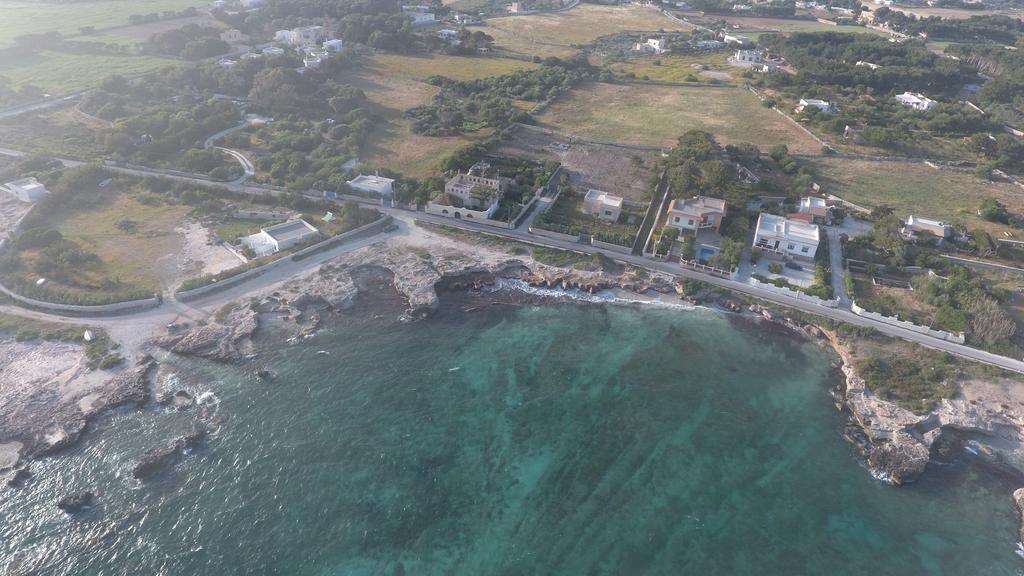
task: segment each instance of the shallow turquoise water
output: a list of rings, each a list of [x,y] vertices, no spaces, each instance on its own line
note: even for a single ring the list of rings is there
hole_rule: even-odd
[[[1013,552],[1016,527],[1008,496],[1010,488],[965,467],[934,468],[915,486],[895,489],[873,480],[840,436],[842,418],[832,410],[827,388],[835,377],[830,356],[815,347],[706,313],[605,306],[552,305],[533,307],[493,307],[467,314],[453,308],[413,325],[368,316],[343,320],[302,344],[274,346],[257,360],[279,373],[271,383],[258,381],[245,369],[191,360],[174,363],[194,392],[214,391],[223,423],[206,448],[190,455],[167,477],[141,487],[129,474],[140,454],[198,425],[195,412],[122,412],[99,420],[81,447],[36,464],[33,482],[0,501],[0,568],[11,563],[39,574],[519,575],[720,574],[1018,574],[1024,564]],[[54,508],[54,499],[75,489],[91,489],[98,494],[98,508],[74,521]]]

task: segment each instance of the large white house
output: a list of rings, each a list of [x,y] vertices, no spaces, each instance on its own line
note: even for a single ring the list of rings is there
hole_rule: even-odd
[[[757,223],[753,246],[769,252],[779,254],[785,257],[804,260],[813,260],[815,256],[820,239],[820,231],[818,226],[766,213],[761,213]]]
[[[0,187],[1,190],[12,195],[22,202],[27,202],[34,203],[46,196],[47,191],[44,185],[40,183],[33,177],[30,177],[10,182]]]
[[[594,215],[601,219],[613,222],[617,221],[621,213],[623,202],[623,198],[595,189],[590,189],[584,198],[583,208],[583,212],[587,214]]]
[[[635,51],[643,53],[652,53],[656,55],[660,55],[669,52],[668,40],[664,38],[648,38],[645,42],[635,44]]]
[[[275,33],[275,40],[279,41],[283,41],[293,46],[300,47],[317,45],[328,39],[330,35],[329,31],[323,26],[305,26],[287,30],[280,30]]]
[[[296,219],[262,229],[259,233],[243,238],[242,243],[250,248],[259,257],[270,255],[303,243],[313,238],[319,234],[318,229],[301,219]]]
[[[918,93],[905,92],[902,94],[895,96],[895,100],[902,105],[907,106],[919,111],[928,111],[937,105],[937,102]]]
[[[505,181],[499,176],[492,177],[488,175],[491,167],[486,163],[481,162],[476,164],[466,173],[459,173],[454,177],[448,180],[445,185],[445,193],[452,197],[458,198],[466,208],[477,210],[485,209],[496,202],[505,189]]]
[[[359,175],[351,180],[347,181],[348,186],[354,190],[370,194],[374,194],[386,197],[393,195],[393,189],[394,179],[387,178],[376,175]]]
[[[917,238],[924,234],[929,234],[936,238],[942,239],[952,237],[952,227],[941,221],[910,215],[907,219],[902,230],[904,235],[913,238]]]
[[[737,50],[733,58],[733,62],[744,64],[759,64],[764,61],[763,56],[760,50],[741,49]]]
[[[830,114],[835,112],[836,109],[834,103],[827,101],[816,99],[809,99],[803,98],[799,100],[798,104],[795,108],[795,112],[802,113],[806,108],[811,107],[816,108],[822,112]]]

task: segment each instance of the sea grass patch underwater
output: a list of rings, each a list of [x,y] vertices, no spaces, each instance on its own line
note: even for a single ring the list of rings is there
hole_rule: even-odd
[[[146,449],[165,445],[201,421],[196,411],[122,412],[99,420],[89,441],[73,451],[33,464],[34,480],[0,500],[0,558],[44,574],[467,574],[1017,574],[1022,562],[1014,553],[1016,524],[1007,486],[966,466],[935,467],[914,486],[895,488],[873,480],[841,437],[843,418],[833,410],[828,390],[837,377],[832,355],[794,336],[735,322],[709,311],[632,306],[562,304],[478,305],[501,297],[493,294],[469,298],[447,297],[440,311],[421,322],[401,323],[393,309],[355,312],[326,323],[317,336],[292,343],[268,342],[252,363],[273,370],[272,379],[257,379],[252,365],[230,366],[181,358],[164,364],[196,396],[210,392],[220,426],[207,442],[158,480],[140,485],[129,471]],[[96,492],[97,508],[70,519],[53,502],[80,489]]]

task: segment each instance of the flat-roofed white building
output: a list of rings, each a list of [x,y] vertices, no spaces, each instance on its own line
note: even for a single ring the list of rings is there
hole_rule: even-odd
[[[360,175],[346,183],[354,190],[366,193],[379,195],[384,197],[393,195],[393,189],[394,179],[382,177],[378,175]]]
[[[936,101],[926,97],[919,93],[903,92],[905,93],[895,96],[895,100],[902,105],[907,106],[919,111],[928,111],[938,104]]]
[[[262,229],[259,233],[243,238],[242,243],[250,248],[259,257],[270,255],[303,243],[310,240],[318,235],[319,231],[313,226],[301,219],[296,219]]]
[[[594,215],[601,219],[613,222],[617,221],[621,213],[624,198],[591,188],[584,197],[583,212],[592,215]]]
[[[737,50],[732,60],[737,63],[748,64],[758,64],[763,62],[764,60],[763,56],[760,50],[741,49]]]
[[[922,234],[930,234],[934,237],[944,239],[952,236],[952,227],[940,221],[911,215],[907,218],[903,231],[906,236],[918,237]]]
[[[635,46],[635,51],[643,53],[652,53],[657,55],[661,55],[669,51],[668,39],[664,38],[651,38],[642,43],[637,43]]]
[[[820,239],[820,231],[818,226],[766,213],[761,213],[758,220],[753,245],[755,247],[795,259],[812,260],[815,256]]]
[[[816,108],[822,112],[830,114],[835,112],[835,106],[832,102],[816,99],[808,99],[804,98],[799,100],[798,104],[795,108],[796,113],[802,113],[806,108],[811,107]]]
[[[343,50],[344,44],[342,39],[331,39],[323,42],[322,45],[323,50],[327,52],[340,52]]]
[[[26,178],[7,183],[0,187],[0,189],[12,195],[22,202],[34,203],[42,199],[48,193],[44,185],[40,183],[33,177]]]
[[[831,216],[831,209],[823,198],[811,196],[801,198],[799,209],[799,213],[809,215],[813,223],[818,224],[827,224]]]

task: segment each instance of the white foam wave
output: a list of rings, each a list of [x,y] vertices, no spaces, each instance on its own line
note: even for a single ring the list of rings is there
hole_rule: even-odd
[[[602,290],[592,293],[576,288],[568,289],[535,287],[522,280],[516,279],[498,278],[494,283],[482,289],[486,292],[515,291],[541,296],[556,298],[566,298],[577,301],[592,303],[647,305],[662,308],[685,310],[709,309],[705,307],[685,302],[668,302],[658,299],[645,299],[623,296],[610,289]]]

